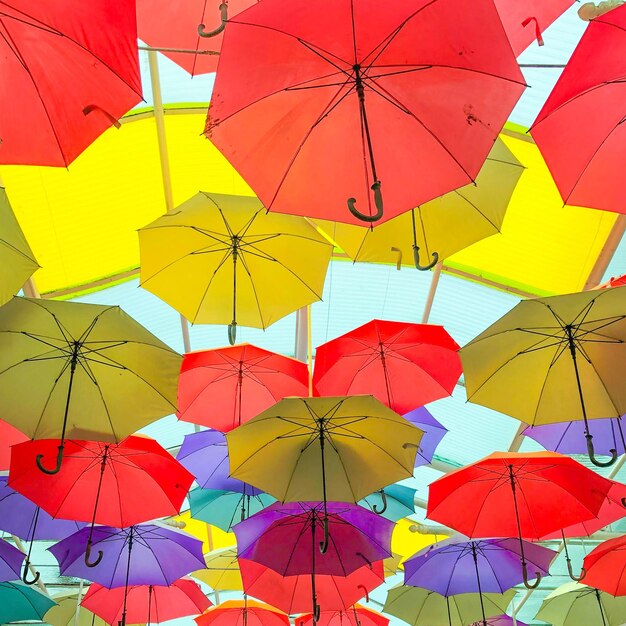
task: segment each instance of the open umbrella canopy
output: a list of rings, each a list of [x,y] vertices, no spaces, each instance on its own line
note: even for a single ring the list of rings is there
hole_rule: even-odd
[[[13,212],[4,188],[0,183],[0,305],[5,304],[15,295],[39,266]]]
[[[60,438],[56,468],[50,469],[37,460],[37,466],[51,472],[60,470],[65,437],[117,442],[150,422],[175,411],[176,393],[180,356],[118,307],[15,297],[0,309],[0,415],[33,439]]]
[[[243,586],[236,549],[232,548],[223,548],[225,549],[216,550],[205,555],[206,567],[192,573],[193,577],[204,582],[216,591],[229,590],[243,590]]]
[[[244,559],[239,560],[245,592],[276,607],[289,614],[313,612],[313,601],[311,591],[311,575],[282,576],[273,570],[255,562]],[[321,611],[337,611],[346,610],[385,581],[382,562],[378,561],[370,565],[365,565],[347,576],[315,575],[317,603]]]
[[[584,580],[586,585],[597,588],[614,596],[626,596],[626,535],[605,541],[592,550],[584,559],[584,568],[586,572]]]
[[[193,352],[184,355],[178,387],[178,417],[182,420],[227,432],[247,421],[284,397],[291,396],[303,396],[308,394],[308,369],[306,363],[248,344],[242,344],[218,349]]]
[[[44,616],[44,621],[51,626],[105,626],[106,622],[101,618],[97,616],[82,605],[78,609],[78,615],[76,625],[75,622],[77,609],[77,605],[81,600],[76,592],[67,592],[51,597],[56,605],[49,609]]]
[[[80,604],[112,626],[116,625],[122,620],[124,610],[126,611],[125,620],[128,624],[148,623],[158,623],[182,617],[194,615],[207,609],[212,604],[202,591],[197,583],[189,579],[182,578],[167,586],[157,585],[134,585],[129,587],[125,605],[124,588],[109,589],[97,584],[92,584]]]
[[[406,517],[415,513],[415,506],[414,501],[416,490],[406,486],[397,484],[393,484],[373,493],[358,502],[360,506],[365,507],[378,514],[394,522]]]
[[[22,573],[22,564],[25,555],[19,550],[4,540],[0,540],[0,582],[17,580],[21,579]]]
[[[486,619],[487,626],[528,626],[527,624],[517,619],[513,620],[514,619],[505,614]],[[475,622],[472,626],[482,626],[482,622]]]
[[[8,471],[10,465],[11,447],[14,445],[28,440],[28,437],[12,425],[0,419],[0,471]]]
[[[245,598],[245,600],[229,600],[209,609],[194,619],[198,626],[290,626],[289,616],[273,606]]]
[[[52,5],[35,4],[25,0],[2,2],[0,13],[2,20],[0,91],[11,96],[4,97],[0,106],[1,163],[55,166],[67,166],[108,127],[118,124],[117,120],[141,100],[142,96],[137,47],[135,4],[132,0],[121,0],[113,7],[105,0],[97,0],[86,4],[78,0],[60,0]]]
[[[0,621],[4,624],[15,621],[38,620],[42,620],[47,611],[55,604],[53,599],[37,590],[20,582],[0,582]]]
[[[319,618],[314,621],[314,616],[310,614],[301,615],[295,619],[296,626],[310,626],[313,624],[320,626],[388,626],[390,619],[378,612],[359,604],[356,604],[347,610],[329,611],[320,612]]]
[[[383,609],[385,613],[401,619],[412,626],[420,626],[425,623],[431,626],[465,626],[473,621],[481,619],[482,614],[479,593],[468,593],[446,597],[434,592],[414,587],[397,586],[389,590]],[[499,615],[503,613],[515,595],[515,591],[511,590],[503,594],[488,593],[483,595],[484,610],[487,616]]]
[[[237,538],[238,553],[240,558],[255,561],[273,569],[284,576],[315,573],[339,576],[346,576],[361,567],[391,556],[390,544],[394,526],[392,522],[357,505],[340,502],[328,502],[326,507],[320,502],[291,502],[283,504],[276,503],[237,525],[233,529]],[[328,546],[326,551],[320,555],[318,544],[326,532],[328,536]]]
[[[248,196],[231,196],[201,192],[170,212],[139,230],[141,257],[141,285],[168,303],[193,323],[229,324],[231,344],[235,342],[236,324],[264,329],[286,315],[321,298],[326,272],[333,246],[303,218],[268,214],[259,200]]]
[[[205,133],[240,172],[269,210],[356,223],[390,218],[474,180],[505,120],[526,87],[492,0],[432,2],[417,0],[387,6],[368,0],[359,3],[299,0],[286,6],[279,0],[258,3],[228,22]]]
[[[419,324],[382,320],[373,320],[316,348],[315,366],[313,378],[316,393],[321,396],[359,394],[371,394],[398,413],[403,414],[434,400],[450,395],[461,374],[461,364],[457,353],[459,346],[442,326]]]
[[[416,457],[415,468],[431,463],[436,449],[448,431],[439,421],[435,419],[425,407],[420,407],[403,415],[403,417],[422,430],[424,434],[420,442],[420,445]]]

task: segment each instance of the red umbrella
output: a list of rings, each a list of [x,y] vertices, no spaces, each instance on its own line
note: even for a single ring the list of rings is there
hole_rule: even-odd
[[[382,614],[363,606],[357,604],[345,610],[329,611],[322,611],[317,622],[317,626],[388,626],[390,620]],[[296,626],[311,626],[314,621],[314,616],[311,613],[302,615],[295,619]]]
[[[308,367],[303,362],[247,344],[242,344],[223,348],[189,353],[184,356],[179,380],[178,397],[179,419],[227,432],[247,421],[287,396],[308,396]]]
[[[38,470],[35,460],[38,455],[54,454],[59,440],[33,440],[14,446],[9,477],[9,485],[27,497],[54,517],[89,522],[101,524],[122,528],[159,517],[178,514],[194,477],[170,454],[154,440],[143,436],[130,436],[118,444],[90,441],[67,440],[65,444],[65,461],[57,474],[44,474]],[[91,532],[85,558],[87,565],[96,566],[90,562]]]
[[[0,419],[0,471],[5,471],[9,469],[11,450],[11,446],[28,440],[28,437],[12,425]]]
[[[340,395],[371,394],[398,413],[405,414],[416,408],[450,394],[461,375],[461,364],[458,354],[459,346],[442,326],[374,320],[316,348],[313,382],[318,395],[327,396]]]
[[[229,600],[211,608],[194,619],[198,626],[290,626],[289,616],[270,605],[250,600],[245,595],[243,600]]]
[[[129,586],[126,601],[126,624],[158,623],[199,613],[213,605],[202,591],[199,585],[190,579],[182,578],[167,586],[143,585]],[[125,604],[124,597],[124,587],[109,589],[93,582],[80,605],[112,625],[120,623]]]
[[[521,559],[526,587],[533,588],[538,585],[541,577],[531,586],[528,582],[527,570],[522,539],[537,540],[556,530],[596,517],[611,487],[612,483],[570,458],[556,453],[538,452],[534,453],[494,453],[477,462],[445,475],[430,485],[427,516],[454,529],[471,538],[502,537],[519,537]]]
[[[602,542],[584,558],[584,568],[586,572],[584,583],[589,586],[606,592],[614,596],[626,596],[626,535]]]
[[[263,0],[228,22],[205,132],[249,184],[267,208],[278,212],[357,223],[389,219],[437,196],[473,181],[525,85],[492,0],[408,0],[383,4],[376,0]]]
[[[30,0],[13,0],[0,3],[0,93],[5,94],[0,101],[0,163],[57,166],[67,166],[108,127],[118,124],[117,120],[141,100],[141,86],[138,61],[135,4],[134,0],[89,0],[56,0],[52,2],[34,2]]]
[[[539,45],[543,45],[542,32],[564,12],[574,4],[574,0],[494,0],[515,55],[521,54],[532,42],[537,41]]]
[[[182,2],[173,2],[169,0],[137,0],[137,25],[139,38],[149,45],[162,49],[162,53],[193,76],[216,71],[226,18],[234,16],[258,0],[186,0]],[[176,52],[183,49],[188,52]]]
[[[623,171],[622,165],[626,157],[626,125],[622,123],[626,114],[625,84],[626,66],[626,6],[620,6],[592,20],[531,129],[531,133],[544,157],[564,201],[568,204],[626,213],[626,194],[622,183]]]
[[[245,592],[276,607],[289,614],[311,612],[313,607],[311,590],[312,582],[310,574],[284,577],[269,568],[249,560],[239,559],[239,563]],[[346,577],[326,575],[315,575],[315,585],[318,606],[323,610],[345,610],[384,582],[383,562],[379,561],[369,566],[363,566]]]

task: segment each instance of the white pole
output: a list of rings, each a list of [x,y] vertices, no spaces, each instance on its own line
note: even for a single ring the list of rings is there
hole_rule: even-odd
[[[433,304],[436,291],[439,281],[443,265],[441,262],[436,264],[432,274],[431,282],[422,318],[422,324],[428,323]]]
[[[80,581],[79,588],[77,596],[76,606],[74,618],[74,626],[78,626],[80,609],[81,607],[81,603],[83,591],[84,581],[82,578]]]

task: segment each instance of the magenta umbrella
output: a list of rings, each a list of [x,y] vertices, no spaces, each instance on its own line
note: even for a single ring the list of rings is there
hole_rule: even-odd
[[[340,502],[328,502],[325,510],[323,502],[292,502],[283,504],[276,503],[233,527],[237,540],[239,557],[265,565],[283,576],[314,574],[346,576],[361,567],[391,556],[390,545],[394,523],[355,504]],[[322,554],[318,539],[324,536],[325,515],[328,523],[328,548]]]
[[[514,622],[510,616],[506,615],[502,615],[489,618],[486,621],[487,626],[514,626],[515,624],[518,626],[528,626],[526,623],[522,622],[518,619]],[[481,626],[481,622],[475,622],[470,626]]]

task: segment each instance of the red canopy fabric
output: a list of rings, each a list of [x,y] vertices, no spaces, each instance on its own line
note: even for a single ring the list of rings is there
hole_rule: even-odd
[[[626,6],[622,5],[591,21],[562,74],[531,128],[531,133],[544,157],[564,202],[568,204],[626,213],[626,193],[623,183],[623,164],[626,159],[626,126],[623,122],[626,112],[626,84],[623,79],[626,74]]]
[[[11,446],[28,440],[28,437],[12,425],[0,420],[0,471],[4,471],[9,470],[11,453]]]
[[[89,441],[66,440],[64,461],[59,472],[51,475],[40,472],[35,461],[37,456],[43,454],[45,458],[54,457],[59,444],[57,439],[28,441],[13,447],[9,477],[9,485],[24,495],[54,517],[103,524],[121,528],[161,517],[178,514],[194,477],[169,453],[154,440],[143,436],[130,436],[118,444]],[[99,485],[105,453],[106,457],[100,489]],[[93,509],[99,493],[98,506]]]
[[[459,346],[442,326],[379,320],[373,320],[317,348],[313,380],[316,394],[322,396],[371,394],[398,413],[405,414],[427,403],[451,394],[461,374],[461,363],[458,354]]]
[[[216,71],[223,37],[221,33],[209,38],[200,37],[198,33],[198,25],[205,24],[205,31],[214,31],[221,26],[221,15],[220,6],[224,0],[187,0],[183,1],[161,0],[137,0],[137,25],[139,38],[152,47],[198,51],[198,54],[184,53],[165,50],[162,53],[193,76]],[[259,0],[227,0],[227,15],[230,19]],[[206,54],[207,51],[214,54]]]
[[[604,591],[614,596],[626,596],[626,535],[603,542],[585,557],[583,564],[586,573],[584,584]]]
[[[228,600],[210,609],[194,619],[198,626],[291,626],[288,615],[269,605],[247,599],[243,601],[235,600]]]
[[[355,199],[355,209],[371,220],[378,216],[378,193],[384,198],[383,221],[474,180],[507,117],[526,86],[492,0],[409,0],[387,4],[376,0],[263,0],[228,22],[205,133],[233,164],[268,209],[284,213],[362,224],[348,209],[348,199]]]
[[[239,563],[245,592],[290,614],[312,612],[311,575],[301,575],[284,577],[267,567],[245,559],[239,559]],[[316,575],[315,580],[318,603],[322,611],[345,610],[384,582],[383,562],[379,561],[372,564],[371,568],[366,565],[346,577],[323,575]]]
[[[138,585],[128,587],[126,623],[130,624],[149,623],[159,623],[169,620],[192,615],[202,612],[213,605],[197,583],[187,578],[182,578],[167,586]],[[93,582],[82,600],[81,605],[113,626],[117,625],[121,619],[124,606],[125,587],[109,589]]]
[[[388,626],[390,620],[384,615],[368,608],[364,606],[356,605],[346,610],[338,611],[321,611],[319,619],[317,621],[317,626]],[[313,615],[309,613],[301,616],[295,619],[296,626],[314,626]]]
[[[542,33],[549,26],[575,2],[573,0],[494,0],[516,57],[535,41],[543,43]]]
[[[227,432],[251,419],[283,398],[289,396],[308,396],[308,366],[303,362],[247,344],[233,346],[211,350],[192,352],[184,355],[179,381],[178,396],[179,419]]]
[[[538,452],[534,453],[494,453],[477,462],[457,470],[430,484],[427,517],[446,525],[471,538],[502,537],[514,537],[519,534],[515,511],[515,502],[511,485],[511,472],[515,482],[520,534],[522,538],[535,541],[559,529],[596,517],[612,485],[609,481],[570,458],[557,453]]]
[[[57,166],[67,166],[104,131],[141,100],[142,96],[138,57],[135,5],[134,0],[55,0],[51,2],[34,2],[30,0],[12,0],[0,3],[0,108],[0,163]]]

